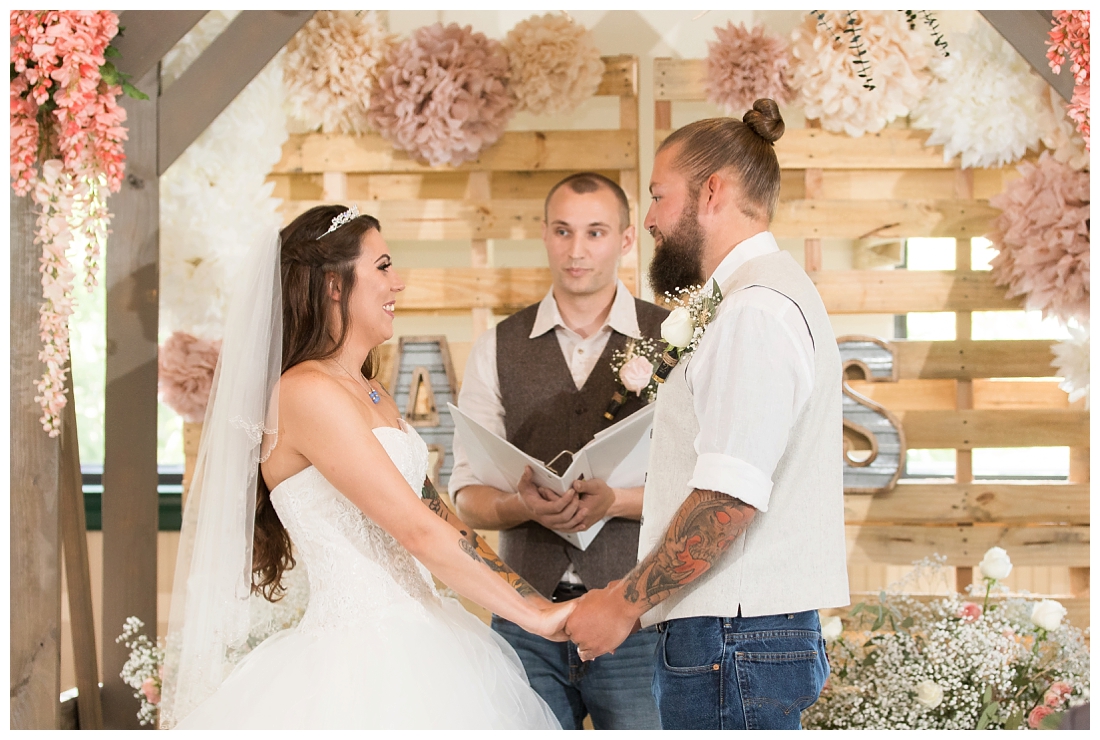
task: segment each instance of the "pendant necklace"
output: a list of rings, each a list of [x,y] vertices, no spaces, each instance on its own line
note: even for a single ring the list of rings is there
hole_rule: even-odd
[[[368,395],[370,399],[374,404],[378,404],[381,399],[380,394],[373,388],[368,379],[364,378],[363,379],[366,383],[366,388],[368,391]],[[355,377],[340,363],[338,361],[334,360],[339,367],[351,378],[355,381]],[[361,372],[360,377],[362,378]]]

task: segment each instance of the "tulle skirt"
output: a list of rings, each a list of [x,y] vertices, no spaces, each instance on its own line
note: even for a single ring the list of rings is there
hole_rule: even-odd
[[[244,658],[215,693],[178,724],[175,729],[561,729],[550,708],[529,686],[522,664],[507,643],[453,599],[443,598],[440,604],[397,603],[369,621],[357,620],[355,624],[289,629],[272,636]]]

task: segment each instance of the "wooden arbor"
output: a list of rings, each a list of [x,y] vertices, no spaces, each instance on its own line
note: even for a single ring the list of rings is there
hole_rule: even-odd
[[[781,200],[772,229],[776,236],[805,239],[805,266],[831,314],[903,314],[911,312],[955,312],[955,341],[897,341],[900,380],[896,383],[851,383],[860,392],[887,407],[900,418],[910,448],[950,448],[956,451],[955,482],[917,483],[903,481],[890,494],[845,496],[850,568],[854,589],[880,587],[870,576],[885,564],[904,565],[937,552],[958,568],[958,586],[966,585],[986,549],[995,545],[1008,549],[1015,565],[1070,568],[1053,587],[1074,597],[1063,601],[1077,626],[1089,624],[1089,413],[1078,406],[1070,408],[1065,395],[1052,383],[1022,382],[1018,380],[1053,376],[1051,340],[974,341],[971,332],[973,312],[1020,310],[1023,302],[1006,300],[987,272],[971,270],[971,238],[985,234],[996,211],[987,204],[1015,174],[1014,168],[964,171],[956,161],[944,162],[942,148],[923,146],[928,132],[892,128],[856,139],[809,128],[788,130],[775,146],[782,170]],[[958,245],[955,271],[825,270],[822,264],[821,239],[870,237],[952,237]],[[973,448],[1065,446],[1072,448],[1069,482],[975,483],[971,459]],[[671,132],[674,102],[705,100],[705,63],[701,60],[655,59],[655,127],[658,144]]]

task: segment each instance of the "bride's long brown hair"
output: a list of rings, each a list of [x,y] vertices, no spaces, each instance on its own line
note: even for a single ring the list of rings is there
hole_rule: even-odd
[[[304,361],[325,359],[334,355],[345,341],[349,325],[349,300],[355,284],[355,263],[361,252],[361,236],[371,230],[380,231],[379,221],[370,216],[362,215],[326,234],[334,219],[347,210],[343,205],[316,206],[299,216],[281,231],[281,278],[283,311],[282,372]],[[252,564],[252,589],[271,601],[278,601],[286,592],[281,583],[284,572],[295,565],[290,538],[270,501],[270,492],[261,473],[258,473]],[[338,303],[340,319],[337,324],[326,287],[328,279],[337,279],[340,290]],[[373,378],[377,370],[373,350],[361,368],[364,377]]]

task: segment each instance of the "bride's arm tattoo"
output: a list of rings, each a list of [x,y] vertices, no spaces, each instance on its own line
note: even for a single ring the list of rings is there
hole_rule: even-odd
[[[472,558],[482,562],[499,575],[523,597],[538,593],[524,579],[508,567],[477,532],[463,522],[455,513],[451,512],[429,479],[425,478],[421,497],[427,507],[458,530],[461,536],[458,544],[463,551]]]
[[[745,532],[756,513],[754,508],[729,495],[714,491],[696,489],[676,512],[662,542],[623,579],[624,596],[627,601],[652,607],[664,600],[681,588],[710,570],[732,543]]]

